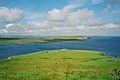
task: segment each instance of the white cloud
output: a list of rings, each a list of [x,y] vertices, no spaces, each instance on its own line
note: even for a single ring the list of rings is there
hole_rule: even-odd
[[[33,13],[29,12],[24,13],[25,16],[23,17],[27,20],[33,20],[31,21],[35,20],[33,21],[39,21],[44,20],[47,14],[38,12],[33,12],[35,13],[31,12]]]
[[[95,14],[93,10],[83,9],[77,11],[71,12],[66,10],[54,9],[48,12],[48,20],[47,20],[43,22],[35,22],[31,21],[26,23],[17,23],[15,24],[13,23],[6,25],[4,29],[0,29],[4,32],[7,32],[11,34],[30,34],[34,35],[45,34],[69,34],[67,33],[71,32],[72,29],[71,28],[73,28],[74,29],[74,32],[72,33],[76,33],[76,31],[75,30],[80,29],[80,30],[86,27],[81,26],[81,21],[87,20],[93,18],[93,17]],[[75,29],[72,27],[74,27],[77,26],[76,29]],[[70,27],[68,26],[72,26]]]
[[[113,23],[106,23],[108,24],[104,24],[101,26],[91,26],[85,25],[81,25],[74,27],[73,27],[69,29],[69,33],[73,34],[77,34],[88,35],[103,35],[108,34],[106,35],[113,33],[112,35],[114,35],[115,30],[116,31],[120,31],[120,25],[117,25]]]
[[[103,0],[92,0],[92,4],[99,4],[103,2]]]
[[[3,34],[7,33],[9,32],[5,29],[0,29],[0,33]]]
[[[76,26],[76,29],[83,29],[81,30],[85,29],[85,26],[84,25],[83,25]]]
[[[93,10],[83,9],[77,11],[71,12],[70,12],[63,10],[58,9],[54,9],[48,12],[48,20],[52,22],[49,23],[58,24],[62,24],[66,25],[73,26],[80,24],[81,21],[82,23],[82,21],[90,19],[94,17],[95,13]]]
[[[120,29],[120,25],[117,25],[113,23],[108,23],[110,24],[106,24],[104,27],[104,28],[109,29]]]
[[[40,28],[45,28],[49,26],[48,23],[48,21],[43,21],[45,22],[29,22],[26,24],[28,27],[32,27],[35,28],[35,27],[39,29]]]
[[[87,34],[103,34],[110,30],[112,31],[112,29],[120,29],[120,25],[112,23],[108,23],[108,24],[99,19],[97,19],[95,15],[96,15],[94,10],[85,9],[75,10],[72,9],[79,7],[78,4],[80,2],[77,2],[77,4],[71,4],[67,6],[62,9],[55,9],[48,11],[47,19],[41,22],[31,21],[24,23],[15,23],[7,24],[4,28],[0,29],[0,33],[16,34],[21,34],[38,35],[65,35],[80,34],[86,35]],[[44,14],[40,14],[36,13],[37,14],[29,14],[27,18],[26,16],[26,19],[33,19],[38,17],[41,18],[45,16]],[[109,11],[110,7],[111,6],[107,6],[106,10],[104,11]],[[12,17],[12,10],[7,8],[11,13],[10,13]],[[20,18],[20,17],[18,18],[13,20],[9,19],[12,22]],[[81,2],[81,4],[86,4],[86,2]],[[84,0],[85,1],[89,2],[90,1]],[[98,4],[97,2],[93,4]],[[12,9],[15,10],[16,12],[16,9]],[[8,22],[7,20],[6,23]],[[79,1],[81,0],[77,0]],[[97,1],[99,0],[95,0]],[[17,13],[16,14],[17,16]]]
[[[90,0],[67,0],[70,4],[79,5],[81,6],[86,4],[92,1]]]
[[[83,9],[81,10],[79,10],[75,12],[71,12],[69,16],[68,17],[66,23],[67,21],[68,25],[73,25],[71,26],[79,25],[82,21],[87,20],[93,18],[95,14],[93,10]]]
[[[92,26],[100,26],[104,24],[104,22],[102,20],[98,19],[89,19],[87,25]]]
[[[111,23],[105,24],[101,26],[96,26],[80,25],[80,24],[76,26],[70,26],[72,27],[67,26],[67,27],[65,26],[61,27],[55,26],[49,27],[45,27],[41,26],[41,23],[37,22],[31,22],[24,24],[17,23],[19,24],[9,24],[2,29],[0,29],[0,33],[3,32],[1,33],[16,34],[21,34],[25,35],[23,34],[30,35],[50,35],[48,36],[53,35],[89,35],[87,34],[92,35],[96,34],[100,35],[103,34],[107,34],[116,30],[119,31],[120,29],[120,25],[115,25],[117,24]],[[33,24],[33,26],[30,26],[30,24]],[[37,25],[35,26],[34,24],[36,23]]]
[[[15,21],[21,18],[22,16],[22,11],[16,8],[9,8],[11,9],[4,7],[0,7],[0,22],[6,23],[10,23]]]
[[[12,23],[5,25],[6,28],[9,28],[15,25]]]
[[[65,21],[66,17],[67,19],[68,12],[64,10],[56,9],[52,9],[54,10],[48,11],[48,20],[53,21]]]
[[[64,7],[63,10],[63,11],[67,11],[78,7],[81,5],[71,4],[69,5]]]

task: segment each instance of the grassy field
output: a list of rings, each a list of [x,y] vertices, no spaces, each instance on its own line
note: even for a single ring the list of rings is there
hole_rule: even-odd
[[[39,52],[28,54],[16,56],[11,57],[7,60],[4,60],[0,61],[0,80],[120,80],[120,58],[116,58],[103,56],[102,55],[106,53],[94,51],[80,50],[71,50],[63,49],[61,50],[54,50]]]
[[[0,43],[6,43],[19,44],[32,43],[37,43],[50,42],[56,42],[63,41],[76,40],[84,40],[88,39],[88,37],[82,36],[56,36],[58,37],[53,37],[41,39],[32,39],[28,38],[30,39],[16,38],[7,38],[9,39],[5,38],[2,38],[0,39]]]

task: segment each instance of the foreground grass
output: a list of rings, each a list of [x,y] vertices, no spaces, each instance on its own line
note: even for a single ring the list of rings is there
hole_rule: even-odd
[[[63,41],[76,40],[84,40],[88,39],[88,37],[82,36],[55,36],[57,37],[53,37],[41,39],[29,39],[15,38],[11,38],[5,39],[7,38],[2,38],[0,39],[0,43],[6,43],[19,44],[32,43],[37,43],[50,42],[56,42]]]
[[[120,66],[120,58],[114,58],[102,56],[105,53],[101,52],[94,51],[76,50],[69,50],[64,49],[60,50],[55,50],[39,52],[28,54],[26,55],[14,56],[7,60],[4,60],[0,61],[0,80],[119,80],[120,78],[119,72]]]

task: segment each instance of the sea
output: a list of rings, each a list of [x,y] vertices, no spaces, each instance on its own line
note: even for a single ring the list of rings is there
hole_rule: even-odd
[[[108,37],[104,36],[91,36],[93,37],[89,37],[91,38],[86,40],[80,41],[70,41],[54,42],[40,43],[24,44],[12,44],[0,43],[0,60],[4,60],[8,58],[8,57],[20,55],[25,54],[29,54],[35,52],[49,50],[55,50],[64,49],[79,50],[90,50],[99,51],[107,53],[107,54],[103,56],[107,56],[120,57],[120,37],[112,37],[106,36]]]

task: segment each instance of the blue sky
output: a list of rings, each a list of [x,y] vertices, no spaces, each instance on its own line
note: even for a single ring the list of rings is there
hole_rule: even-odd
[[[55,35],[94,35],[113,36],[120,36],[120,9],[119,11],[120,4],[120,0],[0,0],[0,34],[8,34],[17,35],[15,34],[24,35],[40,35],[44,36]]]
[[[11,0],[13,1],[9,0],[3,0],[0,4],[1,6],[5,6],[11,8],[17,7],[18,8],[24,10],[37,11],[46,12],[51,9],[56,8],[62,8],[66,5],[69,4],[64,0],[51,0],[53,1],[47,0]]]

